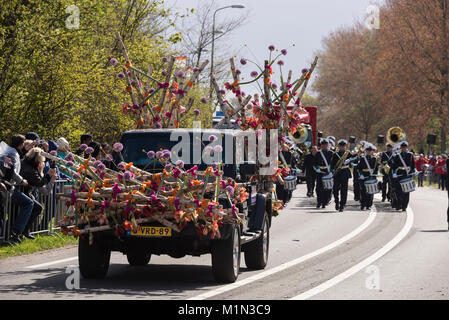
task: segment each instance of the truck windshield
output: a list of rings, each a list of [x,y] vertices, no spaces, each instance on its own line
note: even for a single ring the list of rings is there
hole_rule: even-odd
[[[225,164],[225,171],[233,170],[234,166],[233,151],[233,135],[220,134],[220,132],[204,132],[201,140],[195,134],[196,142],[194,142],[194,136],[192,132],[186,131],[183,132],[184,136],[182,137],[176,134],[173,136],[178,139],[173,139],[172,132],[168,131],[141,131],[127,132],[122,135],[121,141],[124,146],[122,153],[125,162],[132,162],[136,166],[150,172],[156,171],[160,171],[165,165],[154,158],[150,160],[146,154],[150,151],[158,152],[156,151],[168,150],[175,153],[184,161],[186,169],[190,168],[197,164],[199,170],[205,170],[212,161],[205,158],[203,152],[205,147],[210,144],[209,137],[214,134],[222,140],[215,141],[213,145],[221,145],[222,152],[215,156],[215,160],[219,161],[221,157],[221,162]],[[187,138],[187,142],[184,146],[184,149],[180,148],[181,142]],[[183,150],[189,149],[187,154],[183,155]],[[175,162],[176,158],[172,156],[171,162]],[[189,160],[187,162],[187,155]]]

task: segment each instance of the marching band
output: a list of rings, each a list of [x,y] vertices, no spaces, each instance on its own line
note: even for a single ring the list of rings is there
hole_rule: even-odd
[[[308,154],[308,159],[313,159],[313,170],[308,170],[308,174],[316,177],[317,208],[325,208],[330,202],[333,194],[335,205],[335,209],[340,212],[344,211],[347,202],[348,186],[349,179],[353,178],[355,200],[360,202],[360,210],[370,210],[373,205],[374,194],[382,192],[382,202],[389,201],[394,209],[406,211],[409,203],[410,195],[415,189],[414,175],[417,175],[413,153],[408,152],[408,144],[405,140],[405,134],[398,126],[389,130],[385,151],[376,154],[377,149],[374,144],[364,141],[360,141],[359,145],[350,150],[347,140],[341,139],[335,146],[335,138],[331,136],[320,140],[320,149]],[[308,197],[313,194],[308,187]]]

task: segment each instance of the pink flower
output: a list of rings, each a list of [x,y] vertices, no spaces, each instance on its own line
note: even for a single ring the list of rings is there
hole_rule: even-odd
[[[113,150],[116,152],[121,152],[123,149],[123,144],[122,144],[119,142],[115,143],[113,146]]]

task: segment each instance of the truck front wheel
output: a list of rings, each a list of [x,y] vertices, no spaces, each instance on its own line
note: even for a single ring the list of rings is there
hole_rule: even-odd
[[[110,259],[111,251],[107,246],[99,241],[94,241],[92,245],[89,245],[89,240],[87,236],[79,238],[78,255],[79,265],[80,271],[83,277],[89,279],[104,278],[108,271]]]
[[[214,278],[217,282],[232,283],[236,281],[239,273],[240,267],[241,246],[240,245],[240,231],[238,227],[239,226],[231,225],[232,230],[228,239],[224,240],[214,240],[212,247],[212,270]]]

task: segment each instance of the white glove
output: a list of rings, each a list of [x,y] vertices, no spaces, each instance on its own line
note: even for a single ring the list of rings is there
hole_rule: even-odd
[[[348,159],[344,161],[344,165],[347,165],[349,162],[350,164],[350,161],[352,160]]]
[[[317,173],[321,173],[321,169],[320,171],[319,167],[316,171]]]
[[[394,180],[395,179],[399,176],[395,173],[393,175]]]
[[[330,174],[329,172],[329,177],[332,178],[333,176],[332,171]]]
[[[360,175],[359,179],[362,180],[366,179],[365,178],[364,175]]]

